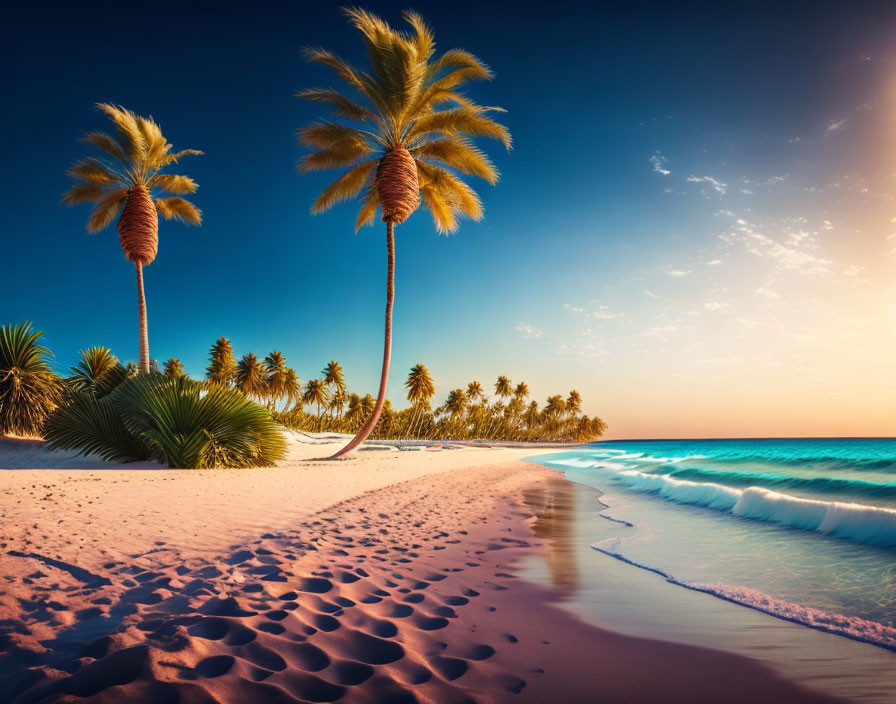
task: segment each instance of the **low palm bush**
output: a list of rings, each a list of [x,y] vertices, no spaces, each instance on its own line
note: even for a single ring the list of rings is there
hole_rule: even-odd
[[[45,424],[44,435],[53,448],[94,453],[107,460],[120,462],[154,460],[173,468],[245,467],[271,465],[283,456],[286,446],[284,434],[268,410],[252,402],[237,390],[215,385],[207,387],[186,377],[172,378],[160,375],[141,375],[125,381],[105,397],[97,398],[90,394],[76,394],[69,403],[52,414]]]
[[[62,388],[61,381],[50,367],[49,360],[52,355],[48,349],[39,343],[42,332],[33,330],[29,321],[16,326],[0,326],[0,434],[39,435],[45,418],[60,401]]]

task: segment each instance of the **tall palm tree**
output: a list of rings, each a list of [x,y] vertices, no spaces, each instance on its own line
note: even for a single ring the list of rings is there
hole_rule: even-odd
[[[241,359],[237,366],[235,377],[235,387],[247,396],[262,399],[267,393],[267,380],[266,369],[253,353],[247,353]]]
[[[530,392],[528,386],[525,382],[520,382],[514,390],[514,396],[520,399],[524,399],[528,397]]]
[[[184,156],[202,154],[196,150],[171,151],[172,147],[152,118],[144,118],[122,107],[108,104],[97,104],[98,108],[111,119],[115,127],[115,136],[100,132],[91,132],[84,137],[84,141],[102,150],[109,159],[103,160],[91,157],[75,162],[68,172],[75,182],[63,197],[63,204],[72,205],[86,202],[95,204],[87,224],[88,233],[96,233],[106,228],[118,216],[118,231],[125,258],[136,265],[138,297],[139,352],[139,371],[147,375],[150,371],[147,318],[143,281],[143,267],[154,261],[158,248],[158,214],[168,220],[174,219],[197,226],[201,223],[201,212],[191,203],[180,196],[194,193],[199,186],[189,177],[160,172]],[[173,195],[159,198],[159,191]]]
[[[506,376],[500,375],[495,384],[495,392],[500,398],[505,399],[513,394],[512,383]]]
[[[237,364],[230,341],[222,335],[213,345],[210,350],[210,363],[207,369],[207,377],[211,382],[228,386],[233,385]]]
[[[29,321],[17,326],[0,326],[0,435],[40,435],[44,420],[62,399],[62,382],[51,368],[49,360],[53,356],[49,349],[38,342],[44,332],[33,330]]]
[[[456,172],[477,176],[494,185],[499,174],[486,155],[471,142],[471,137],[499,138],[509,150],[511,142],[508,130],[489,116],[498,109],[477,106],[458,90],[467,80],[491,80],[493,74],[478,58],[463,50],[449,50],[436,59],[433,35],[419,15],[409,11],[403,14],[412,32],[398,32],[377,16],[355,7],[345,11],[351,24],[360,31],[370,59],[370,71],[360,71],[327,50],[315,49],[307,51],[308,60],[330,66],[357,96],[350,96],[333,89],[307,90],[298,96],[330,105],[333,115],[343,121],[322,121],[301,129],[298,141],[314,150],[300,161],[300,172],[348,167],[348,171],[325,189],[313,204],[312,213],[322,213],[338,202],[363,195],[355,230],[374,221],[378,207],[386,224],[387,268],[384,352],[379,390],[373,413],[354,439],[334,456],[343,456],[365,440],[375,427],[384,403],[390,365],[395,262],[394,229],[418,208],[421,197],[440,233],[455,232],[460,215],[480,220],[484,212],[477,194],[459,178]]]
[[[527,407],[525,412],[524,419],[527,429],[531,430],[538,425],[540,419],[540,415],[537,402],[532,400]]]
[[[171,378],[176,378],[184,376],[184,365],[176,357],[172,357],[164,362],[164,375]]]
[[[326,404],[329,399],[329,394],[326,383],[323,379],[310,379],[306,384],[302,396],[302,400],[305,405],[317,405],[318,427],[318,431],[322,426],[322,406]]]

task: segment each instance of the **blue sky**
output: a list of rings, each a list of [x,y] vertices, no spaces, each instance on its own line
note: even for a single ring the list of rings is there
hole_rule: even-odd
[[[439,48],[468,48],[495,69],[496,81],[469,90],[482,103],[504,106],[515,149],[484,143],[503,175],[497,187],[477,182],[487,215],[449,238],[438,237],[422,209],[399,229],[392,398],[401,399],[404,371],[419,360],[431,366],[441,394],[474,378],[487,382],[501,373],[527,381],[538,399],[576,387],[584,393],[586,411],[604,416],[615,436],[883,434],[882,416],[896,411],[896,373],[892,364],[893,296],[893,139],[893,36],[896,8],[873,3],[760,3],[733,10],[714,4],[552,4],[534,11],[513,3],[414,3],[434,28]],[[334,5],[299,3],[125,5],[72,3],[13,8],[3,31],[3,69],[8,108],[0,116],[8,142],[1,180],[5,213],[0,264],[0,323],[31,319],[46,335],[61,368],[74,363],[78,348],[105,344],[124,360],[136,358],[135,281],[114,229],[89,237],[84,230],[88,207],[60,207],[68,163],[91,152],[77,138],[106,125],[92,104],[106,100],[154,117],[176,148],[199,148],[207,155],[182,161],[182,170],[201,184],[194,201],[205,213],[201,229],[162,222],[158,259],[145,271],[152,357],[178,356],[193,375],[203,373],[209,346],[220,334],[231,338],[238,354],[281,349],[303,379],[315,375],[332,357],[343,363],[353,390],[374,392],[380,363],[385,235],[381,224],[353,234],[353,204],[313,218],[307,211],[330,174],[296,175],[295,129],[321,114],[292,96],[299,89],[337,85],[324,68],[303,63],[302,46],[323,46],[363,65],[361,42]],[[364,6],[398,25],[404,4],[373,2]]]

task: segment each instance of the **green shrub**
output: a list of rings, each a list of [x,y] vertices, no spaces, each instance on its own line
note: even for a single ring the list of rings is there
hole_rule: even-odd
[[[271,465],[285,454],[286,442],[282,430],[267,410],[248,400],[239,391],[218,386],[208,388],[185,377],[173,378],[154,374],[138,376],[127,380],[104,398],[97,399],[87,394],[80,394],[48,419],[44,434],[52,447],[93,452],[108,460],[124,462],[151,459],[173,468],[245,467]]]

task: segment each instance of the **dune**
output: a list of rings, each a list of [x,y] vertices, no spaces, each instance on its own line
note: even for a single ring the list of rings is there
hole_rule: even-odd
[[[0,467],[20,467],[0,474],[0,701],[9,702],[355,702],[680,702],[831,701],[788,683],[755,661],[710,650],[629,637],[587,625],[551,603],[559,594],[519,579],[514,567],[524,556],[550,548],[550,537],[536,537],[537,510],[525,496],[561,478],[554,470],[521,461],[533,448],[487,448],[434,444],[408,452],[389,446],[371,446],[345,462],[320,460],[336,448],[337,438],[291,435],[289,456],[276,467],[254,470],[165,470],[151,466],[123,468],[52,452],[34,441],[0,441]]]

